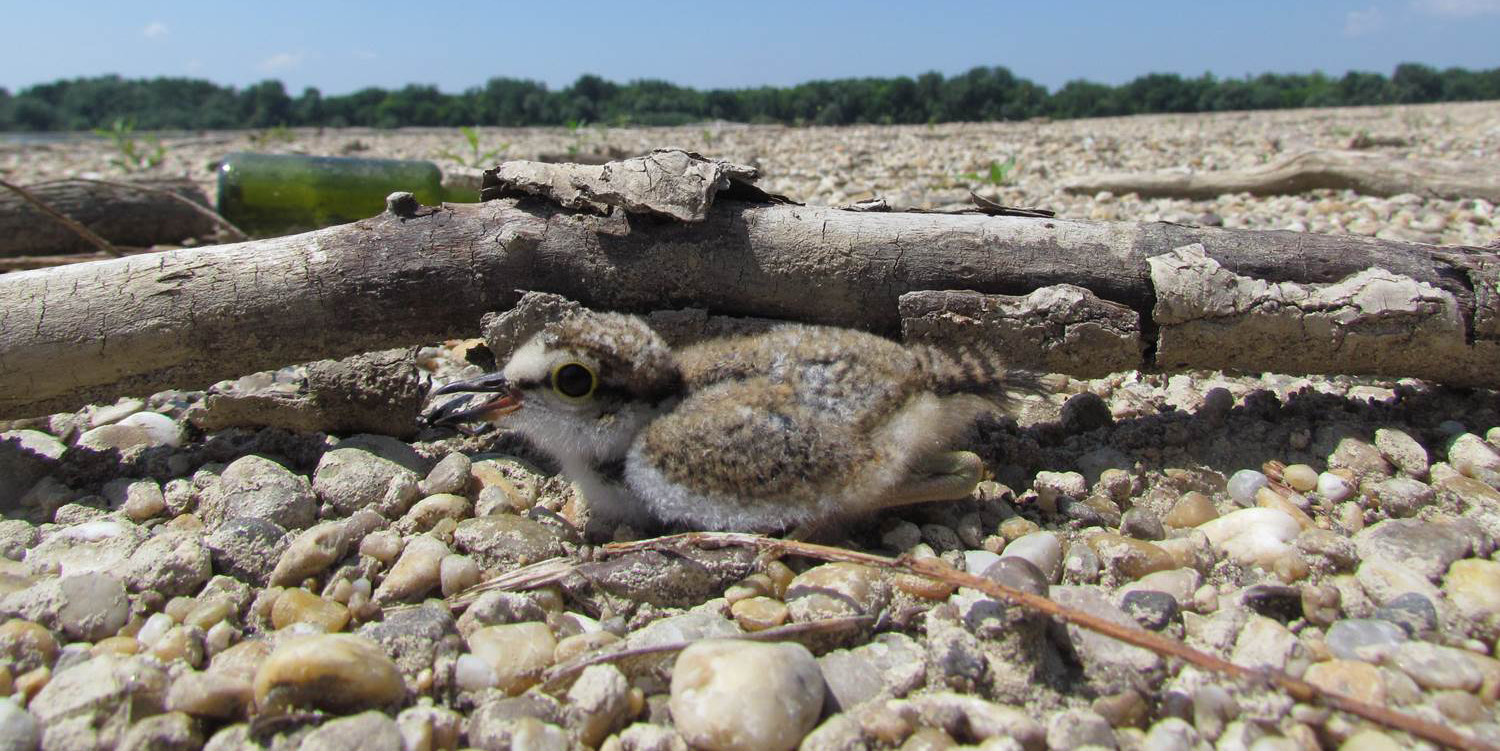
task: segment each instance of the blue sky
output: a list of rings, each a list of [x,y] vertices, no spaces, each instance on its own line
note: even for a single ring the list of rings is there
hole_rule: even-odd
[[[536,79],[560,89],[585,72],[620,81],[653,77],[699,88],[787,85],[814,79],[960,72],[977,65],[1000,65],[1054,90],[1071,78],[1118,84],[1150,71],[1230,77],[1256,73],[1365,70],[1388,74],[1399,61],[1474,68],[1500,68],[1500,0],[1190,0],[1062,0],[1046,3],[915,0],[852,2],[600,2],[573,0],[569,2],[345,2],[338,0],[231,2],[144,2],[0,0],[0,86],[12,90],[61,78],[116,73],[128,77],[189,76],[237,86],[277,77],[294,96],[308,85],[334,95],[366,87],[425,83],[455,93],[496,76]]]

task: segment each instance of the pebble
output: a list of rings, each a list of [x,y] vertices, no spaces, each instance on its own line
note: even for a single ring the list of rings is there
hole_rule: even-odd
[[[1283,479],[1288,486],[1300,493],[1310,492],[1316,489],[1319,473],[1309,465],[1303,464],[1293,464],[1285,467],[1282,472]]]
[[[382,708],[400,701],[406,692],[397,666],[376,643],[364,637],[348,634],[324,634],[284,639],[264,661],[255,674],[254,691],[256,705],[263,711],[273,708],[305,707],[344,713],[370,708]]]
[[[1254,504],[1256,494],[1260,489],[1268,486],[1269,480],[1265,474],[1257,470],[1249,469],[1241,469],[1232,474],[1227,483],[1226,490],[1233,501],[1241,507],[1246,507]]]
[[[442,561],[451,553],[448,546],[430,535],[420,534],[412,537],[382,583],[374,590],[374,602],[384,605],[396,602],[407,602],[422,599],[428,592],[440,586]]]
[[[1383,672],[1371,663],[1355,659],[1335,659],[1312,664],[1303,675],[1304,680],[1326,691],[1348,696],[1357,700],[1379,705],[1385,704],[1387,700]]]
[[[604,739],[623,725],[630,713],[630,683],[615,665],[603,664],[589,666],[583,670],[568,691],[563,720],[565,726],[571,729],[585,747],[597,747]]]
[[[238,517],[226,520],[204,539],[214,569],[256,586],[264,586],[269,580],[278,561],[292,541],[284,528],[272,521],[254,517]]]
[[[1435,497],[1435,491],[1425,483],[1408,477],[1396,477],[1380,481],[1374,488],[1374,495],[1381,509],[1394,518],[1413,517],[1423,509],[1431,505]]]
[[[1448,449],[1448,463],[1462,475],[1481,481],[1492,487],[1500,488],[1500,451],[1473,433],[1465,433],[1454,438]]]
[[[344,605],[335,601],[325,599],[300,588],[288,588],[277,597],[271,611],[271,622],[276,629],[283,629],[299,623],[311,624],[327,633],[340,632],[350,621],[350,610]]]
[[[1346,500],[1354,494],[1354,485],[1341,474],[1330,472],[1324,472],[1319,475],[1316,490],[1319,496],[1331,502],[1337,503]]]
[[[1410,636],[1417,636],[1435,629],[1438,623],[1438,614],[1432,601],[1421,594],[1414,592],[1409,592],[1398,596],[1376,609],[1372,617],[1394,623],[1403,628]]]
[[[104,519],[84,522],[55,531],[27,554],[26,563],[35,571],[57,573],[63,576],[99,572],[104,573],[117,572],[147,537],[143,529],[132,523]]]
[[[467,643],[472,654],[482,660],[496,675],[494,686],[511,695],[518,694],[538,682],[543,671],[554,663],[557,641],[546,623],[528,622],[483,627],[468,635]]]
[[[152,658],[140,656],[118,657],[111,655],[100,655],[65,670],[57,670],[28,704],[28,708],[44,729],[44,746],[46,750],[80,748],[114,748],[119,746],[128,729],[127,723],[115,718],[128,717],[147,717],[161,712],[168,684],[168,675]]]
[[[228,518],[251,517],[265,520],[287,529],[301,529],[311,526],[317,519],[317,499],[308,480],[274,461],[257,455],[249,455],[237,459],[224,468],[217,482],[204,491],[200,512],[211,530]]]
[[[1407,476],[1420,480],[1428,476],[1430,460],[1427,452],[1418,442],[1405,432],[1395,428],[1380,428],[1375,431],[1374,444],[1383,456]]]
[[[1163,520],[1166,526],[1177,529],[1197,527],[1219,516],[1218,512],[1210,498],[1201,492],[1191,491],[1179,497]]]
[[[59,645],[51,631],[38,623],[13,617],[0,626],[0,663],[9,664],[13,673],[18,674],[40,667],[52,664],[59,650]]]
[[[1443,580],[1443,591],[1447,598],[1464,618],[1477,622],[1481,622],[1500,613],[1500,564],[1494,561],[1474,558],[1453,561]]]
[[[1291,516],[1280,510],[1256,507],[1237,510],[1196,527],[1205,534],[1213,549],[1228,555],[1242,565],[1271,566],[1275,560],[1293,551],[1291,543],[1302,530],[1302,526]]]
[[[1408,635],[1401,627],[1387,621],[1374,619],[1345,619],[1333,622],[1325,636],[1325,642],[1331,654],[1340,659],[1364,661],[1378,663],[1395,651],[1398,646],[1407,641]]]
[[[404,751],[402,735],[396,721],[383,712],[371,710],[347,717],[335,718],[327,721],[306,735],[298,747],[298,751]]]
[[[439,571],[440,589],[444,597],[449,597],[465,590],[479,583],[482,577],[482,573],[475,561],[469,556],[457,554],[451,554],[444,557],[441,562]]]
[[[782,625],[791,617],[789,607],[783,602],[765,596],[758,596],[740,600],[732,604],[729,611],[738,624],[747,632],[759,631]]]
[[[1369,443],[1354,437],[1346,437],[1339,440],[1335,449],[1328,457],[1329,470],[1346,469],[1353,473],[1353,477],[1359,482],[1391,476],[1395,470],[1377,448]]]
[[[269,583],[274,586],[294,586],[309,578],[319,574],[344,556],[350,547],[383,523],[383,519],[377,514],[365,511],[341,520],[322,522],[296,535],[279,559],[269,578]]]
[[[1175,568],[1177,564],[1170,554],[1158,546],[1146,541],[1133,539],[1116,534],[1106,532],[1088,538],[1087,543],[1099,557],[1105,567],[1123,580],[1134,580],[1146,575]]]
[[[1415,592],[1434,602],[1440,601],[1441,592],[1423,575],[1414,571],[1403,563],[1398,563],[1382,558],[1370,558],[1361,563],[1355,573],[1355,578],[1368,596],[1377,605],[1383,605],[1406,593]]]
[[[1164,539],[1166,534],[1162,521],[1153,513],[1143,508],[1136,507],[1124,512],[1121,519],[1120,528],[1121,534],[1132,538],[1149,541],[1158,541]]]
[[[1048,531],[1034,531],[1014,539],[1001,551],[1001,557],[1014,557],[1023,559],[1035,566],[1046,578],[1050,584],[1059,581],[1062,565],[1062,547],[1060,539],[1055,533]]]
[[[1088,485],[1082,474],[1075,472],[1062,472],[1042,471],[1037,473],[1033,481],[1033,489],[1037,494],[1040,503],[1044,509],[1055,509],[1060,498],[1067,498],[1080,501],[1087,495]]]
[[[313,475],[312,486],[318,497],[341,513],[346,515],[363,508],[369,508],[388,518],[398,518],[422,495],[419,487],[420,477],[410,469],[361,447],[339,447],[323,454]]]
[[[1379,522],[1355,534],[1351,540],[1364,563],[1377,559],[1399,564],[1435,582],[1446,572],[1452,563],[1471,553],[1471,541],[1465,531],[1453,524],[1406,519],[1391,519]]]
[[[1424,688],[1437,690],[1450,689],[1474,692],[1484,679],[1479,669],[1464,651],[1421,641],[1407,641],[1397,645],[1389,659],[1391,664],[1413,679]]]
[[[1111,749],[1116,745],[1114,732],[1108,721],[1091,710],[1077,709],[1069,709],[1053,715],[1047,726],[1046,745],[1052,751],[1071,751],[1085,747],[1093,747]]]
[[[42,728],[36,717],[17,704],[12,698],[0,697],[0,751],[34,751],[40,747]]]
[[[1148,731],[1140,747],[1156,751],[1192,751],[1199,747],[1199,734],[1191,724],[1177,717],[1166,717],[1154,723]]]
[[[166,696],[165,707],[170,711],[180,711],[194,716],[225,720],[241,717],[254,699],[254,686],[251,678],[222,671],[201,672],[190,670],[179,674],[174,678]]]
[[[1326,626],[1334,622],[1340,614],[1341,596],[1339,589],[1329,584],[1304,585],[1301,590],[1301,610],[1303,615],[1310,623],[1321,626]]]
[[[156,592],[169,597],[196,593],[213,574],[211,555],[200,533],[165,530],[149,538],[135,550],[119,571],[119,575],[127,582],[131,590]]]
[[[456,522],[472,515],[472,505],[468,499],[460,495],[446,494],[436,494],[425,497],[416,503],[394,526],[398,530],[407,534],[423,533],[429,531],[443,519],[450,519]]]
[[[459,452],[454,452],[447,455],[434,466],[420,483],[419,490],[425,496],[450,494],[462,497],[469,484],[473,463],[468,456]]]
[[[879,570],[863,565],[839,562],[823,564],[809,569],[793,579],[786,591],[785,599],[792,621],[804,622],[839,617],[877,614],[884,610],[891,598],[891,587]]]
[[[563,555],[564,551],[558,534],[553,528],[524,517],[507,513],[464,520],[458,524],[453,536],[456,547],[462,552],[472,555],[482,568],[508,569]]]
[[[717,639],[696,642],[681,652],[673,667],[670,694],[671,717],[680,734],[692,747],[717,751],[791,751],[816,724],[823,705],[824,683],[816,660],[806,648],[794,643],[764,643]]]
[[[1141,589],[1126,592],[1121,601],[1121,609],[1137,621],[1142,627],[1155,631],[1163,630],[1172,623],[1180,619],[1180,607],[1177,599],[1165,592]]]

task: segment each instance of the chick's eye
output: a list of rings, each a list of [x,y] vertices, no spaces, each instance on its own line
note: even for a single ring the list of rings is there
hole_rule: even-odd
[[[579,399],[589,396],[595,389],[597,382],[595,375],[589,368],[576,362],[561,365],[554,369],[552,376],[552,384],[555,391],[568,398]]]

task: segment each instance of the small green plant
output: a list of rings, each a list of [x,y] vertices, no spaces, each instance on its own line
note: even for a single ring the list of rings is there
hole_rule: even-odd
[[[976,172],[960,173],[959,178],[972,182],[982,182],[996,187],[1005,183],[1011,170],[1016,166],[1015,156],[1011,155],[1004,163],[992,161],[986,173],[982,175]]]
[[[297,136],[284,124],[280,124],[273,127],[253,133],[248,137],[253,147],[259,150],[278,144],[288,144],[294,142]]]
[[[584,129],[588,121],[571,119],[566,122],[566,126],[574,141],[567,147],[566,151],[569,156],[578,156],[587,139],[587,131]]]
[[[480,137],[477,127],[460,126],[460,130],[468,148],[468,154],[461,154],[449,149],[441,149],[435,154],[439,158],[450,160],[469,167],[480,167],[492,165],[499,155],[507,151],[510,145],[508,142],[503,142],[496,149],[482,150],[480,144]]]
[[[110,141],[118,155],[109,161],[127,173],[141,171],[154,168],[161,164],[165,156],[165,148],[157,137],[150,135],[143,136],[139,142],[136,140],[134,121],[122,118],[116,118],[108,129],[94,128],[94,133]]]

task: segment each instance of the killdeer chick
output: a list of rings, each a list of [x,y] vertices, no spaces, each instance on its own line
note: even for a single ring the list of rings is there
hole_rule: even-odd
[[[437,425],[485,419],[519,432],[558,461],[564,473],[578,485],[594,517],[640,524],[653,521],[696,529],[777,532],[798,528],[804,534],[833,521],[893,506],[966,497],[982,477],[982,463],[974,453],[950,450],[978,413],[1003,401],[1025,379],[992,357],[969,352],[952,355],[926,346],[906,346],[865,332],[792,324],[761,334],[712,341],[673,351],[640,317],[580,310],[548,325],[517,350],[500,372],[445,386],[434,393],[475,392],[495,395],[465,410],[450,402],[428,417]]]

